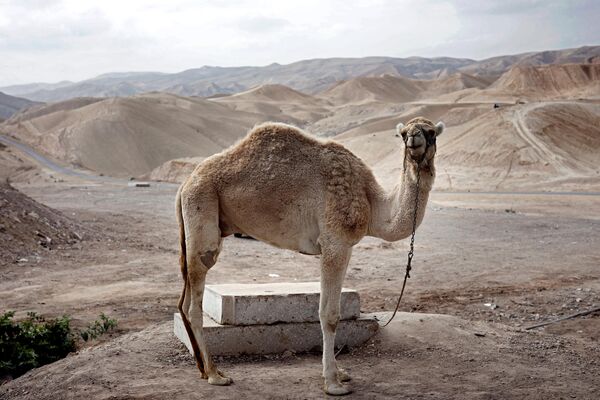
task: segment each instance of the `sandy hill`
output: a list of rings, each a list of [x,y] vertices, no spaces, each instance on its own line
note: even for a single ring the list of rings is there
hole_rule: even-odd
[[[184,157],[181,158],[170,160],[152,170],[149,174],[145,174],[141,179],[147,179],[157,181],[175,182],[176,183],[183,182],[193,171],[198,164],[203,161],[206,157]]]
[[[102,173],[115,176],[135,176],[147,173],[168,160],[190,156],[207,156],[221,150],[245,134],[249,127],[261,120],[261,116],[233,110],[227,106],[199,98],[185,98],[173,95],[156,93],[126,98],[111,98],[93,102],[82,100],[48,105],[49,110],[39,109],[30,114],[25,113],[14,120],[6,121],[2,126],[3,130],[41,150],[53,158]]]
[[[433,95],[444,94],[466,89],[475,88],[482,89],[488,87],[492,82],[492,80],[459,72],[445,76],[442,76],[432,82],[430,89]]]
[[[320,119],[329,113],[329,104],[325,101],[300,92],[283,85],[275,84],[268,84],[259,86],[243,92],[228,96],[224,96],[212,98],[211,100],[229,106],[234,110],[238,110],[262,115],[265,119],[274,121],[290,123],[302,126]]]
[[[335,104],[358,104],[372,102],[381,102],[398,103],[407,102],[415,100],[424,89],[426,85],[421,81],[388,75],[378,77],[361,77],[339,82],[327,90],[320,94],[321,97],[330,101]]]
[[[519,94],[530,94],[563,95],[567,94],[576,95],[583,94],[600,96],[600,64],[566,64],[564,65],[532,66],[517,66],[512,68],[501,76],[492,86],[491,89]]]
[[[0,119],[6,119],[10,117],[17,112],[21,110],[26,109],[40,103],[28,100],[28,99],[12,96],[8,95],[4,93],[0,92]]]
[[[320,94],[322,98],[326,99],[337,105],[346,104],[362,104],[372,102],[397,103],[404,103],[427,98],[432,98],[444,94],[470,88],[484,88],[491,84],[488,80],[461,73],[456,73],[439,79],[425,80],[418,80],[388,75],[376,77],[362,77],[340,82]]]
[[[7,124],[11,125],[30,120],[50,114],[65,112],[86,106],[103,100],[102,98],[75,98],[64,101],[55,103],[44,104],[40,104],[29,108],[15,114],[10,118]]]
[[[293,102],[307,104],[313,104],[318,101],[312,96],[305,94],[283,85],[279,84],[267,84],[258,86],[246,91],[229,96],[229,100],[261,101],[274,102],[284,102],[289,103]]]

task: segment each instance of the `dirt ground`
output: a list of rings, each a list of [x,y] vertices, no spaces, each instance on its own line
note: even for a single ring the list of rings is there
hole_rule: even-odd
[[[338,360],[354,374],[352,398],[518,399],[600,398],[600,318],[598,313],[527,332],[523,327],[600,306],[600,203],[598,195],[550,194],[487,194],[434,192],[425,219],[417,235],[413,271],[401,309],[407,312],[363,346],[341,354]],[[229,388],[212,387],[198,377],[191,357],[170,333],[172,317],[181,288],[174,209],[175,184],[154,184],[149,188],[132,188],[123,183],[84,182],[71,177],[61,182],[34,181],[15,185],[27,195],[59,211],[91,231],[103,232],[59,249],[42,249],[26,262],[10,262],[0,270],[0,302],[4,310],[16,310],[18,318],[32,309],[46,316],[72,315],[75,327],[84,326],[103,312],[119,321],[117,331],[54,364],[45,366],[0,386],[0,398],[45,399],[82,398],[90,399],[175,398],[322,398],[319,354],[294,354],[283,356],[221,358],[219,364],[236,382]],[[295,254],[251,240],[226,237],[222,255],[208,275],[208,283],[314,281],[319,279],[318,257]],[[408,242],[388,243],[368,237],[356,246],[344,285],[359,290],[363,311],[392,311],[402,280]]]

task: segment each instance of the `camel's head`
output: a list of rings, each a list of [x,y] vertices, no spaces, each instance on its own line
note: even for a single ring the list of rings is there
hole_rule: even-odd
[[[441,121],[434,125],[430,120],[421,117],[417,117],[408,122],[406,125],[399,123],[396,128],[397,132],[403,139],[406,149],[406,154],[410,160],[424,167],[431,166],[436,150],[436,139],[443,131],[445,126]]]

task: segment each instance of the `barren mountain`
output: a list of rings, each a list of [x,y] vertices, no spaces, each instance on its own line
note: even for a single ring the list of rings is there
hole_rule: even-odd
[[[600,64],[573,64],[530,66],[516,66],[507,71],[488,87],[483,89],[471,88],[448,93],[437,97],[436,102],[454,103],[459,102],[472,103],[477,102],[500,103],[513,103],[521,101],[535,101],[584,98],[585,99],[600,99]]]
[[[528,53],[516,55],[501,56],[479,61],[447,57],[427,58],[419,57],[397,58],[388,57],[336,58],[305,60],[285,65],[281,65],[276,63],[260,67],[218,67],[206,66],[173,74],[153,72],[131,72],[106,74],[95,78],[75,83],[21,85],[2,88],[6,93],[22,95],[30,99],[44,101],[56,101],[76,97],[128,96],[139,93],[151,91],[161,91],[188,96],[207,96],[236,93],[264,84],[281,84],[306,93],[313,94],[324,90],[339,81],[359,77],[388,75],[405,77],[415,79],[434,79],[447,77],[457,72],[461,72],[489,79],[495,79],[514,65],[533,65],[595,62],[600,56],[600,46],[573,49]]]
[[[262,85],[246,91],[232,95],[214,98],[213,101],[229,106],[234,110],[239,110],[258,114],[269,120],[290,123],[302,126],[320,119],[324,117],[329,113],[328,102],[297,91],[282,85]]]
[[[39,103],[31,101],[27,99],[18,97],[11,96],[4,93],[0,92],[0,119],[7,119],[20,110],[28,108],[34,105]]]
[[[493,84],[491,88],[500,91],[510,92],[516,94],[543,94],[549,96],[571,95],[573,96],[584,95],[596,97],[600,97],[600,64],[567,64],[563,65],[533,66],[517,66],[512,68],[504,74]]]
[[[597,63],[600,56],[600,46],[585,46],[577,48],[536,52],[532,52],[520,54],[494,57],[477,62],[459,69],[463,72],[481,76],[498,76],[505,72],[513,66],[517,65],[526,66],[533,66],[557,64],[580,63]]]
[[[448,93],[470,88],[484,88],[490,84],[487,80],[460,73],[456,73],[439,79],[427,80],[417,80],[387,75],[376,77],[360,77],[340,82],[319,95],[337,105],[354,104],[361,104],[371,102],[398,103],[404,103],[429,98],[433,98]]]
[[[57,89],[63,87],[69,86],[74,84],[76,82],[68,81],[63,81],[55,83],[44,83],[40,82],[34,83],[13,85],[2,87],[0,90],[5,91],[5,93],[16,96],[21,96],[25,94],[30,93],[36,92],[42,90],[46,90]]]
[[[184,156],[207,156],[223,149],[245,134],[248,128],[261,120],[261,116],[233,110],[226,106],[210,101],[165,94],[149,94],[128,98],[112,98],[92,101],[87,99],[54,104],[17,116],[3,124],[3,130],[32,145],[56,159],[106,174],[117,176],[135,176],[149,172],[166,161]]]

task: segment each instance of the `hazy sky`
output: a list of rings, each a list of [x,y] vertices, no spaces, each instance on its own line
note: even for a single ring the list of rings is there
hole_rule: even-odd
[[[206,65],[265,65],[273,62],[288,63],[302,59],[340,56],[355,57],[374,55],[397,56],[448,56],[480,59],[496,55],[600,44],[600,1],[514,0],[275,0],[176,0],[164,1],[142,0],[107,0],[97,1],[75,0],[0,0],[0,85],[40,81],[79,80],[114,71],[155,71],[174,72]]]

